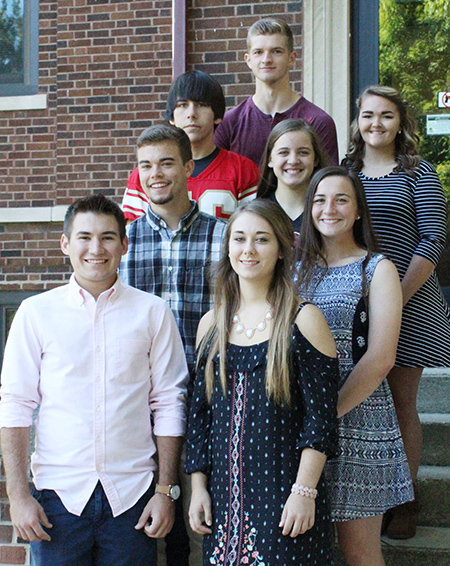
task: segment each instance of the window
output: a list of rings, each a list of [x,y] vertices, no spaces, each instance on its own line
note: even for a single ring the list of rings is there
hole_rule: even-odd
[[[0,0],[0,96],[15,96],[36,94],[38,90],[38,20],[39,0]]]
[[[0,370],[1,368],[4,349],[8,333],[15,314],[23,299],[35,294],[32,292],[0,292]]]
[[[352,60],[351,83],[351,114],[354,119],[356,111],[354,102],[358,94],[363,91],[365,87],[378,83],[378,51],[379,47],[378,32],[378,22],[379,0],[355,0],[351,3],[352,9],[351,25],[352,33]]]

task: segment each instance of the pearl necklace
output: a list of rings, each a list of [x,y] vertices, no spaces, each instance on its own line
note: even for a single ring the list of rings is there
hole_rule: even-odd
[[[267,321],[269,321],[273,318],[271,310],[266,312],[266,313],[262,321],[258,323],[258,325],[254,328],[245,328],[244,324],[241,322],[238,314],[233,315],[232,323],[236,325],[236,331],[238,334],[245,333],[245,335],[249,340],[252,339],[256,331],[257,330],[262,332],[266,329],[267,325]]]

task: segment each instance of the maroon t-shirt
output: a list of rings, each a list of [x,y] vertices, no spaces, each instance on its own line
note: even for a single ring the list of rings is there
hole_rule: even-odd
[[[226,112],[223,120],[216,129],[214,136],[214,141],[216,145],[252,159],[257,165],[261,164],[265,147],[270,133],[274,126],[283,120],[291,118],[301,118],[310,124],[318,134],[324,149],[329,156],[331,164],[338,164],[338,153],[336,127],[332,118],[320,108],[302,97],[290,108],[282,113],[276,113],[274,117],[261,111],[253,102],[253,98],[249,97],[246,101]]]

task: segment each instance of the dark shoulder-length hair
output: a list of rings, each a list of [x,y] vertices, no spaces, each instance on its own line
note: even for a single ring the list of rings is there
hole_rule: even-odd
[[[415,171],[419,164],[421,159],[418,150],[419,137],[416,133],[416,123],[411,114],[408,103],[402,99],[401,94],[395,88],[377,85],[373,85],[366,88],[358,97],[356,103],[358,111],[358,115],[353,121],[351,127],[349,149],[344,161],[346,165],[351,167],[356,171],[360,171],[363,166],[364,149],[365,143],[361,135],[359,128],[358,120],[362,105],[366,97],[371,96],[378,96],[387,99],[395,105],[400,115],[400,126],[395,141],[395,157],[397,164],[394,171],[403,171],[415,178]]]
[[[275,192],[277,187],[277,178],[272,167],[268,165],[271,159],[271,154],[274,146],[278,139],[286,133],[298,131],[307,133],[310,137],[311,144],[314,151],[315,165],[313,173],[322,168],[328,165],[329,161],[328,157],[323,148],[319,137],[311,125],[302,119],[287,119],[277,124],[271,132],[266,145],[262,167],[261,169],[262,173],[257,192],[257,197],[266,198]]]
[[[307,297],[311,297],[314,291],[310,289],[315,265],[319,262],[327,267],[327,262],[324,252],[322,237],[320,233],[314,225],[312,218],[312,211],[315,194],[321,181],[328,177],[343,177],[349,179],[353,187],[356,199],[357,209],[359,218],[355,220],[353,227],[353,236],[357,245],[368,252],[363,264],[363,273],[369,260],[377,250],[377,243],[371,220],[370,213],[367,203],[363,186],[357,172],[342,166],[329,166],[317,172],[313,177],[308,188],[305,200],[305,205],[300,236],[300,245],[299,256],[300,260],[298,280],[301,287]],[[363,280],[363,290],[365,295],[365,280]]]
[[[178,76],[171,85],[168,95],[166,109],[166,121],[169,122],[173,121],[174,110],[180,100],[186,101],[189,100],[204,103],[212,108],[214,115],[214,119],[222,119],[225,112],[226,106],[224,94],[221,86],[217,79],[206,73],[198,70],[190,71]]]
[[[206,355],[205,375],[207,398],[211,400],[214,387],[214,375],[213,358],[218,352],[220,359],[219,371],[221,387],[225,395],[227,390],[226,357],[227,348],[233,317],[240,307],[240,292],[239,279],[232,267],[229,257],[229,247],[234,222],[243,212],[251,213],[262,218],[271,226],[278,243],[278,258],[271,283],[268,291],[267,300],[271,306],[273,321],[267,356],[266,385],[267,397],[278,403],[290,403],[290,346],[292,335],[292,325],[299,302],[293,280],[294,259],[293,254],[294,233],[289,218],[279,205],[271,201],[256,199],[237,208],[230,217],[223,241],[221,257],[217,267],[215,281],[214,323],[207,333],[201,344],[197,358],[199,362]]]

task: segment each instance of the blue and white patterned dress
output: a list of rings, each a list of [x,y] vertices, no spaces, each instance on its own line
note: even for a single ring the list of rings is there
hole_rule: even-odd
[[[367,399],[345,415],[339,421],[339,457],[327,462],[325,472],[329,485],[333,521],[346,521],[381,514],[389,509],[414,498],[409,470],[391,393],[385,379],[375,392]],[[357,261],[344,266],[325,268],[316,266],[311,287],[315,294],[310,298],[323,312],[336,341],[340,372],[340,388],[367,349],[368,314],[362,290],[362,270],[365,257]],[[377,263],[385,257],[377,253],[368,261],[365,271],[368,291]]]
[[[228,378],[228,393],[225,397],[220,386],[216,385],[211,405],[206,401],[203,363],[197,372],[189,418],[185,472],[201,471],[208,476],[213,512],[213,533],[205,536],[203,546],[204,565],[251,566],[333,566],[331,527],[328,498],[322,478],[317,487],[316,514],[314,527],[296,538],[283,536],[279,524],[283,508],[297,475],[301,452],[304,447],[311,447],[329,455],[334,454],[337,447],[337,429],[336,408],[338,373],[337,360],[320,353],[301,334],[295,325],[293,336],[292,404],[288,407],[274,404],[267,399],[265,384],[267,341],[251,346],[229,345],[227,353]],[[218,355],[215,359],[216,383],[218,383]]]

